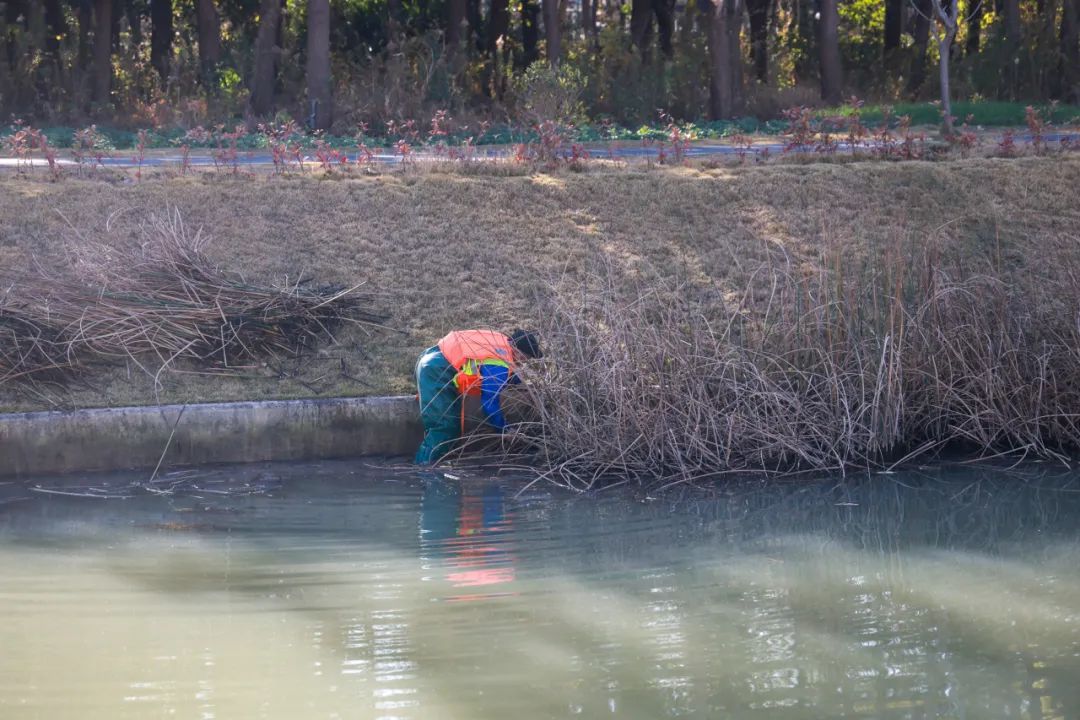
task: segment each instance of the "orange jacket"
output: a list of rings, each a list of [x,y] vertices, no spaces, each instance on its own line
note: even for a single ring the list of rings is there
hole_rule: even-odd
[[[458,372],[453,381],[462,395],[478,395],[481,389],[479,366],[486,364],[496,364],[506,366],[512,374],[514,370],[514,349],[509,338],[500,332],[485,330],[450,331],[438,344],[438,348],[447,360]]]

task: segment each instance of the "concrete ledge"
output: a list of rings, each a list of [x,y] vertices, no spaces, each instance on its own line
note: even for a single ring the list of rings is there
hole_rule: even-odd
[[[96,409],[61,412],[0,414],[0,477],[106,470],[154,468],[169,444],[161,467],[204,463],[318,459],[376,454],[411,454],[418,446],[422,433],[417,404],[412,396],[249,402]]]

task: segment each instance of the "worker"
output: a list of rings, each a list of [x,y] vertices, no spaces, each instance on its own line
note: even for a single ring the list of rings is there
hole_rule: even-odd
[[[509,336],[496,331],[478,330],[452,331],[422,354],[416,366],[416,371],[421,417],[425,430],[424,438],[414,461],[421,465],[432,464],[448,452],[464,430],[464,396],[479,396],[487,423],[500,432],[506,428],[506,422],[500,405],[500,395],[505,386],[519,381],[515,372],[521,360],[543,357],[535,332],[517,329]]]

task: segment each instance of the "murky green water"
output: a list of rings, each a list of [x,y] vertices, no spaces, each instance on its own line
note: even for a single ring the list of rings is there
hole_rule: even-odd
[[[1028,466],[1022,471],[957,471],[875,476],[859,481],[742,486],[710,499],[674,497],[641,503],[619,495],[580,498],[536,487],[515,498],[516,483],[421,478],[401,470],[345,463],[229,469],[165,479],[172,496],[123,491],[124,478],[74,478],[45,488],[127,495],[127,500],[41,494],[20,483],[0,484],[0,719],[267,718],[618,718],[1053,718],[1080,717],[1080,477]]]

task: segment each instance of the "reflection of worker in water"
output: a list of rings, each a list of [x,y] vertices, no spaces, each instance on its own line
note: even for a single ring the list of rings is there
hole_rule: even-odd
[[[505,511],[502,489],[496,485],[486,485],[478,492],[476,486],[448,484],[440,481],[427,484],[421,500],[421,545],[425,555],[442,560],[446,570],[445,579],[458,588],[474,588],[511,582],[515,579],[514,559],[499,535],[509,529],[510,520]],[[447,599],[466,600],[502,595],[485,590],[481,596],[474,591]]]
[[[517,329],[510,336],[491,330],[452,331],[435,346],[424,352],[417,363],[416,370],[421,416],[425,429],[424,440],[415,457],[416,464],[431,464],[447,453],[464,429],[464,396],[479,396],[486,421],[497,430],[502,431],[507,425],[500,406],[500,394],[507,385],[518,381],[515,373],[516,365],[524,359],[543,357],[535,333]]]

